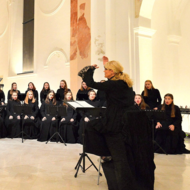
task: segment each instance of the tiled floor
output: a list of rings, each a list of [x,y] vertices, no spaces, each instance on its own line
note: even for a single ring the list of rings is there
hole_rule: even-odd
[[[60,143],[54,143],[52,142],[47,144],[35,141],[36,140],[27,140],[23,143],[21,143],[21,139],[0,139],[0,190],[73,190],[106,190],[107,188],[106,181],[104,176],[100,178],[100,185],[97,185],[97,179],[98,175],[95,169],[92,166],[85,174],[80,170],[77,178],[74,177],[75,172],[74,168],[79,158],[79,154],[82,150],[82,146],[78,144],[68,144],[65,146]],[[190,155],[168,155],[170,156],[155,154],[156,171],[155,190],[190,190]],[[98,167],[97,156],[88,154]],[[190,149],[190,139],[186,139],[186,143],[188,148]],[[88,161],[85,162],[89,165]]]

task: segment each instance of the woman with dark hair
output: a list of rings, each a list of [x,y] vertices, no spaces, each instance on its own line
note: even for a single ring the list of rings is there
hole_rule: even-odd
[[[166,153],[171,154],[175,154],[190,153],[190,151],[186,150],[185,147],[184,142],[185,134],[182,130],[181,124],[182,120],[182,118],[179,107],[175,104],[174,106],[173,95],[168,93],[164,97],[164,101],[162,105],[157,108],[161,110],[165,111],[166,117],[166,119],[162,121],[157,121],[155,135],[155,141],[164,149]],[[155,147],[155,152],[160,153],[164,153],[158,148],[160,147]]]
[[[152,85],[152,81],[148,80],[146,80],[145,83],[144,90],[141,94],[145,102],[150,108],[151,109],[155,109],[153,108],[157,109],[158,106],[161,105],[161,99],[162,101],[159,90],[154,88],[153,83]]]
[[[81,87],[78,91],[77,93],[76,100],[88,100],[88,92],[91,90],[93,90],[85,84],[87,83],[83,81],[81,83]]]
[[[55,92],[52,90],[51,89],[47,96],[45,101],[42,104],[40,108],[40,112],[42,117],[42,120],[40,130],[40,134],[38,140],[39,141],[44,142],[42,141],[46,141],[57,131],[58,127],[58,119],[54,116],[50,115],[49,111],[51,110],[51,106],[56,106],[57,104],[56,98],[55,96]],[[52,139],[52,141],[56,140],[55,138],[56,136]]]
[[[26,97],[24,101],[24,105],[32,107],[32,113],[28,115],[24,115],[23,122],[23,127],[24,131],[30,138],[31,139],[36,139],[38,136],[39,132],[39,128],[40,122],[37,116],[39,110],[37,102],[35,98],[34,99],[33,91],[31,90],[29,90],[26,95]]]
[[[18,96],[20,93],[19,89],[18,91],[17,88],[17,83],[15,82],[14,81],[11,85],[11,90],[8,91],[7,100],[8,103],[8,100],[12,99],[12,96],[13,92],[16,92]]]
[[[36,89],[35,85],[31,82],[28,83],[28,88],[25,93],[26,95],[28,91],[31,90],[33,91],[34,98],[36,99],[37,105],[38,103],[38,91]]]
[[[65,80],[61,80],[60,83],[60,88],[57,90],[56,95],[56,100],[61,103],[64,99],[65,96],[68,91],[72,91],[67,87],[67,82]]]
[[[20,101],[19,101],[17,92],[15,91],[12,92],[12,97],[10,101],[9,99],[6,109],[7,114],[6,121],[6,125],[9,139],[10,138],[19,137],[19,134],[21,130],[20,122],[21,118],[19,114],[16,113],[15,106],[21,105]]]
[[[149,108],[149,107],[145,102],[141,95],[140,94],[136,94],[134,98],[135,106],[137,108],[141,110],[145,110]]]
[[[77,113],[69,106],[65,103],[64,102],[60,105],[65,106],[66,106],[67,114],[67,116],[65,117],[61,117],[61,120],[59,124],[59,128],[61,137],[63,138],[66,143],[76,143],[77,134],[78,128],[76,119]],[[71,93],[69,90],[65,96],[65,101],[72,101],[73,99],[72,91]]]
[[[40,93],[40,100],[42,104],[44,102],[46,98],[48,93],[49,93],[50,89],[50,86],[48,82],[45,82],[43,86],[43,88]]]

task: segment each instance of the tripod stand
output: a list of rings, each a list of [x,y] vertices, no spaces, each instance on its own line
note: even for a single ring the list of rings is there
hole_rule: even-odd
[[[48,113],[49,115],[57,117],[59,116],[64,117],[67,115],[66,111],[66,107],[61,106],[61,107],[50,105],[47,107]],[[58,128],[57,130],[49,139],[46,143],[46,144],[56,135],[58,135],[64,144],[66,146],[67,146],[65,142],[58,131]],[[58,144],[58,139],[57,142]]]

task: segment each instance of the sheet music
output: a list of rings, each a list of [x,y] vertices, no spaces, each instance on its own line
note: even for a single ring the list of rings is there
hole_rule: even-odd
[[[68,103],[75,108],[92,108],[95,107],[89,104],[85,101],[74,101],[72,102],[66,102]]]

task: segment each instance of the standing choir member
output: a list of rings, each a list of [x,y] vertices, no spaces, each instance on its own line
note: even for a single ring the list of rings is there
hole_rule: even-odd
[[[33,91],[31,90],[29,90],[26,95],[26,97],[24,101],[24,105],[27,106],[33,107],[32,108],[32,113],[28,115],[24,115],[23,122],[23,127],[24,131],[30,138],[31,139],[36,139],[39,133],[39,124],[40,122],[37,116],[39,110],[37,102],[35,98],[34,99]]]
[[[67,116],[65,117],[61,117],[61,122],[60,120],[59,126],[60,134],[63,139],[66,143],[76,143],[77,134],[78,128],[76,118],[77,113],[71,107],[64,103],[63,103],[60,105],[66,106],[67,114]],[[72,92],[67,92],[67,93],[64,100],[67,101],[72,101],[73,99],[73,97]]]
[[[155,109],[153,108],[157,109],[158,106],[161,105],[161,99],[162,101],[159,90],[154,88],[154,87],[151,81],[150,80],[146,80],[145,83],[144,90],[141,95],[142,95],[143,98],[145,102],[150,108],[151,109]]]
[[[115,61],[111,61],[104,64],[104,69],[105,77],[108,78],[108,81],[102,83],[94,81],[93,76],[94,70],[99,67],[96,65],[89,66],[89,69],[83,69],[79,74],[83,79],[86,84],[91,87],[100,90],[105,91],[106,95],[107,105],[105,116],[105,118],[101,119],[101,123],[98,121],[97,125],[92,126],[99,134],[104,136],[107,145],[111,155],[112,159],[111,161],[102,164],[107,181],[109,189],[119,190],[136,189],[144,189],[139,187],[139,183],[137,183],[136,176],[134,172],[131,168],[136,167],[132,165],[136,162],[130,157],[132,155],[132,151],[129,146],[125,143],[123,135],[123,119],[125,110],[134,105],[134,93],[132,87],[132,81],[129,76],[129,75],[123,72],[123,68],[119,62]],[[108,59],[103,56],[103,60]],[[101,149],[100,145],[97,149]],[[151,183],[150,186],[154,186]]]
[[[11,100],[9,100],[6,108],[7,114],[6,123],[8,135],[8,137],[13,138],[17,136],[18,138],[18,136],[21,131],[20,122],[21,118],[22,117],[15,112],[15,108],[13,107],[20,105],[21,105],[20,101],[19,101],[17,92],[15,91],[12,92],[12,96]]]
[[[145,110],[149,108],[149,107],[145,102],[143,98],[140,94],[136,94],[134,98],[135,106],[137,109],[141,110]]]
[[[81,111],[80,114],[81,114],[81,118],[79,128],[78,135],[79,133],[78,142],[79,143],[83,143],[82,135],[83,131],[84,123],[86,123],[95,119],[96,119],[96,117],[87,112],[85,112]],[[89,99],[85,101],[89,104],[96,108],[99,107],[100,104],[99,101],[96,100],[96,92],[94,90],[90,90],[88,93]]]
[[[187,149],[185,149],[184,139],[186,135],[185,134],[182,130],[181,121],[182,123],[182,118],[179,107],[175,104],[174,106],[173,95],[168,93],[164,97],[164,101],[162,105],[157,108],[166,112],[166,119],[162,121],[157,121],[155,135],[155,141],[169,154],[175,154],[190,153]],[[163,151],[159,149],[159,147],[155,147],[155,152],[160,153]]]
[[[81,86],[81,87],[78,91],[77,93],[76,100],[88,100],[88,92],[93,89],[90,89],[92,88],[88,87],[84,81],[82,81]]]
[[[8,103],[8,100],[12,99],[12,96],[13,92],[16,92],[18,96],[20,93],[19,89],[18,91],[17,88],[17,83],[13,82],[11,86],[11,90],[8,91],[7,100]]]
[[[42,117],[42,120],[40,130],[40,134],[38,140],[38,141],[42,141],[41,142],[49,140],[50,137],[57,131],[58,127],[58,118],[57,120],[56,116],[51,116],[48,111],[48,106],[56,106],[57,104],[57,103],[54,91],[52,89],[47,96],[45,101],[42,104],[40,108],[40,112]],[[54,138],[57,136],[53,136],[55,137],[51,140],[53,141],[57,140]]]
[[[28,88],[25,93],[26,95],[28,91],[31,90],[33,91],[33,94],[35,99],[38,105],[38,91],[36,89],[35,85],[31,82],[29,82],[28,87]]]
[[[43,88],[40,93],[40,100],[42,104],[44,102],[46,98],[48,93],[49,93],[50,89],[50,86],[48,82],[45,82],[43,86]]]
[[[56,95],[56,100],[61,103],[64,99],[65,96],[68,91],[72,91],[67,87],[67,84],[65,80],[61,80],[60,83],[60,88],[57,90]]]

